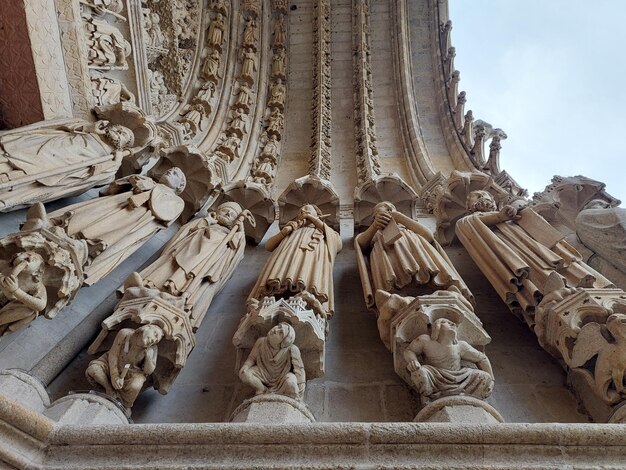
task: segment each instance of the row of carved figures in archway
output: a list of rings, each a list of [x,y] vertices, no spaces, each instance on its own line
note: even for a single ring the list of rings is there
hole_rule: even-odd
[[[589,394],[606,408],[604,420],[625,400],[624,373],[626,366],[626,293],[586,263],[567,238],[521,199],[509,205],[510,194],[498,187],[486,174],[454,173],[444,182],[436,200],[437,238],[448,243],[456,236],[508,307],[533,328],[542,346],[564,363],[579,394]],[[354,239],[366,306],[375,310],[381,338],[394,355],[396,371],[419,394],[422,405],[451,394],[487,398],[495,381],[487,358],[481,350],[490,340],[474,310],[473,296],[431,231],[387,200],[373,206],[369,224]],[[244,256],[246,224],[254,225],[254,215],[235,202],[226,202],[205,217],[196,218],[181,227],[153,264],[127,278],[123,296],[114,313],[102,323],[102,332],[89,351],[107,351],[88,367],[88,378],[130,408],[141,390],[151,385],[166,394],[196,343],[194,334],[214,298]],[[134,175],[113,181],[100,197],[47,214],[41,203],[33,205],[21,230],[0,240],[1,296],[0,324],[4,334],[20,328],[42,315],[52,319],[68,304],[83,284],[91,285],[104,277],[156,233],[178,220],[184,209],[183,193],[195,176],[171,164],[153,177]],[[341,239],[312,200],[266,242],[266,248],[272,252],[249,298],[248,309],[233,340],[240,353],[241,379],[260,393],[272,392],[301,400],[306,378],[323,376],[325,340],[334,310],[332,275],[334,260],[341,247]],[[102,133],[58,129],[4,135],[0,140],[6,156],[16,158],[25,148],[46,148],[51,159],[68,145],[99,150],[117,139],[128,144],[135,134],[127,127],[117,128],[100,123]],[[617,203],[599,188],[586,194],[585,208],[577,215],[594,221],[624,218],[623,209],[610,207]],[[88,168],[34,179],[19,199],[25,205],[32,192],[54,187],[67,192],[62,180]],[[402,294],[410,285],[430,286],[433,293],[412,298]],[[530,204],[539,209],[548,192]],[[605,239],[597,252],[612,248]]]

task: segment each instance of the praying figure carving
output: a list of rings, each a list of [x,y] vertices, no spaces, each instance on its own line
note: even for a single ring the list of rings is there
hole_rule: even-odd
[[[184,208],[184,201],[179,196],[186,187],[186,179],[184,173],[177,166],[165,171],[158,182],[146,176],[134,175],[115,180],[103,193],[101,197],[68,206],[49,215],[55,225],[62,227],[73,238],[86,240],[89,248],[89,264],[85,270],[85,284],[92,285],[110,272],[155,234],[177,220]]]
[[[265,393],[275,393],[285,395],[295,399],[301,399],[305,390],[306,376],[304,366],[299,349],[294,343],[296,335],[294,328],[288,323],[282,322],[272,328],[265,337],[259,338],[254,345],[248,357],[241,368],[239,374],[240,379],[246,384],[254,388],[257,395]]]
[[[14,210],[28,206],[36,202],[46,202],[81,193],[97,185],[111,181],[120,166],[122,158],[131,153],[128,149],[134,145],[134,134],[129,128],[103,120],[92,123],[78,120],[66,125],[25,129],[7,132],[0,136],[0,211]]]
[[[127,57],[132,53],[132,46],[124,37],[119,29],[115,26],[103,20],[97,19],[92,19],[85,24],[87,34],[88,58],[89,67],[106,70],[113,69],[128,69]]]
[[[414,283],[418,285],[428,285],[434,289],[447,289],[452,286],[457,287],[464,297],[473,303],[473,296],[441,246],[434,238],[433,233],[423,225],[398,211],[391,202],[381,202],[373,208],[373,223],[363,232],[355,237],[355,247],[364,296],[368,307],[375,307],[376,290],[396,292]],[[365,257],[369,251],[369,272]]]
[[[325,217],[317,206],[307,203],[300,210],[298,216],[283,227],[280,232],[269,239],[264,247],[272,253],[265,265],[250,295],[250,299],[260,300],[264,297],[281,295],[287,297],[306,291],[313,295],[323,306],[325,316],[331,317],[334,311],[333,279],[332,274],[335,258],[343,246],[339,234],[323,221]]]
[[[86,371],[86,376],[91,385],[102,387],[106,394],[119,399],[126,408],[130,409],[141,392],[149,376],[155,371],[157,365],[158,343],[163,339],[163,331],[157,325],[149,324],[136,329],[130,328],[124,328],[119,331],[110,350],[97,359],[91,361]]]
[[[221,52],[222,50],[222,44],[224,40],[225,21],[224,16],[220,13],[216,14],[216,18],[211,21],[208,32],[207,39],[208,45]]]
[[[566,285],[573,287],[601,288],[613,286],[610,281],[581,261],[583,257],[564,239],[564,235],[555,229],[531,208],[526,208],[519,211],[512,206],[504,206],[499,212],[492,194],[483,190],[476,190],[468,194],[467,205],[470,214],[457,221],[455,230],[458,237],[480,269],[503,300],[513,312],[522,315],[531,326],[535,323],[532,318],[536,307],[543,297],[545,285],[551,272],[556,272],[562,277]]]
[[[433,321],[431,335],[420,335],[412,341],[404,352],[404,358],[407,362],[407,369],[410,373],[411,382],[419,394],[423,405],[443,396],[466,394],[475,396],[482,399],[487,398],[492,392],[494,381],[491,365],[486,355],[473,347],[465,341],[457,340],[457,325],[451,320],[443,318]],[[464,365],[469,362],[471,366]]]

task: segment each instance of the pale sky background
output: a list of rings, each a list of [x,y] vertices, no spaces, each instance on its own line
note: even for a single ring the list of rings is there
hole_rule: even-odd
[[[450,0],[450,17],[453,21],[452,45],[456,47],[455,67],[462,73],[459,89],[467,92],[466,110],[472,109],[476,119],[481,119],[507,132],[509,139],[502,141],[500,165],[531,193],[543,190],[555,173],[565,176],[581,174],[606,183],[608,193],[626,202],[626,0]]]

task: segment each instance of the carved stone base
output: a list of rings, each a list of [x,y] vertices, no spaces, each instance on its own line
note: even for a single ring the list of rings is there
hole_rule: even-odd
[[[626,401],[614,406],[607,405],[595,392],[589,383],[585,376],[585,372],[575,369],[570,369],[567,375],[567,383],[577,398],[581,406],[588,415],[592,418],[594,422],[626,423]]]
[[[25,406],[41,413],[50,405],[50,398],[43,384],[35,377],[19,369],[9,369],[0,371],[0,394],[5,396],[10,397]]]
[[[314,423],[315,419],[304,403],[298,400],[281,395],[273,394],[262,394],[254,397],[243,402],[231,415],[230,422],[239,423],[243,423],[276,424]]]
[[[79,424],[84,425],[107,424],[131,424],[126,413],[118,403],[105,395],[97,393],[91,392],[89,393],[74,393],[61,398],[52,403],[43,413],[47,417],[61,424]]]
[[[503,418],[497,410],[485,402],[474,397],[468,396],[451,396],[441,398],[434,401],[425,406],[418,414],[414,420],[416,422],[440,422],[460,424],[492,424],[505,422]]]

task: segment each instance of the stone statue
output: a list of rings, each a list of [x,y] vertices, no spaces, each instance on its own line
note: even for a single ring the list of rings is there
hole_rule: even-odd
[[[273,37],[274,35],[273,44],[273,48],[284,48],[286,44],[285,35],[285,27],[284,14],[280,14],[274,24]]]
[[[217,82],[220,77],[219,72],[220,58],[221,58],[219,50],[213,49],[204,60],[200,74],[200,75],[204,80]]]
[[[235,202],[225,202],[206,217],[195,219],[184,225],[168,243],[157,260],[151,264],[139,274],[144,286],[157,289],[175,296],[185,297],[187,308],[191,309],[192,325],[196,328],[206,312],[213,298],[230,277],[243,258],[246,244],[244,226],[244,218],[254,225],[254,217]]]
[[[110,350],[94,361],[91,361],[86,371],[86,376],[91,385],[102,387],[106,394],[118,398],[126,408],[130,409],[141,392],[147,379],[155,370],[157,366],[157,346],[163,337],[163,332],[158,326],[150,324],[135,329],[129,328],[120,329]]]
[[[282,79],[278,78],[275,83],[270,86],[270,97],[268,103],[268,107],[276,107],[282,109],[284,108],[286,95],[286,88],[283,83]]]
[[[470,394],[482,399],[487,398],[491,393],[494,383],[493,372],[487,356],[464,341],[457,340],[457,325],[451,320],[444,318],[439,318],[433,322],[431,335],[421,335],[414,339],[404,352],[404,357],[407,362],[407,368],[410,373],[412,383],[420,395],[422,405],[446,395]],[[461,360],[475,364],[477,368],[463,366]]]
[[[396,210],[395,206],[389,202],[381,202],[373,208],[373,223],[363,232],[355,237],[355,247],[365,300],[368,307],[375,306],[375,295],[377,290],[391,292],[398,291],[411,284],[428,285],[435,289],[447,289],[451,286],[456,286],[469,301],[473,303],[473,296],[441,246],[434,238],[432,232],[418,222]],[[371,249],[369,261],[371,276],[368,272],[366,256]]]
[[[255,389],[257,395],[264,393],[276,393],[298,399],[302,398],[305,387],[305,371],[299,348],[294,343],[296,335],[292,325],[283,322],[273,327],[268,333],[266,337],[259,338],[254,345],[247,359],[241,368],[239,374],[241,381]]]
[[[248,115],[244,109],[240,108],[235,108],[231,113],[231,119],[227,131],[231,134],[236,135],[241,138],[248,132],[248,128],[250,119]]]
[[[164,173],[157,182],[147,176],[134,175],[114,181],[103,194],[105,196],[68,206],[49,215],[55,225],[63,227],[69,236],[87,241],[89,248],[89,264],[85,270],[85,283],[91,285],[109,273],[157,232],[167,227],[179,217],[184,207],[184,202],[178,195],[185,189],[186,181],[184,173],[175,166]],[[130,191],[119,192],[130,186]]]
[[[626,209],[618,207],[613,207],[605,200],[597,199],[589,202],[577,216],[575,222],[576,233],[581,242],[588,248],[626,274]]]
[[[103,106],[115,104],[122,102],[135,102],[135,97],[126,86],[123,82],[107,77],[91,77],[92,88],[92,92],[98,106]]]
[[[513,206],[505,206],[499,211],[492,195],[484,189],[470,192],[467,199],[467,207],[471,213],[456,222],[456,234],[480,269],[503,300],[513,312],[524,315],[527,322],[533,324],[532,316],[544,293],[544,287],[550,274],[557,271],[567,285],[575,287],[593,287],[600,288],[612,286],[611,282],[581,261],[582,257],[571,245],[564,240],[564,236],[550,225],[540,216],[530,208],[526,208],[519,212]]]
[[[243,34],[243,47],[253,49],[251,50],[256,50],[256,22],[251,18],[247,18],[245,28]]]
[[[71,195],[79,194],[99,184],[107,183],[113,178],[121,163],[123,156],[131,153],[126,150],[134,145],[134,134],[129,128],[102,120],[92,123],[78,120],[61,126],[27,128],[9,132],[0,136],[0,211],[15,210],[39,202],[47,202]]]
[[[307,290],[323,305],[327,316],[332,316],[334,309],[333,284],[332,273],[335,257],[342,247],[340,235],[323,222],[324,217],[316,206],[308,204],[302,207],[297,217],[285,225],[280,232],[269,239],[266,244],[266,250],[273,252],[261,273],[250,295],[251,299],[261,299],[266,296],[281,295],[290,296]]]
[[[238,82],[239,84],[236,91],[233,93],[237,95],[237,100],[233,106],[236,107],[242,108],[248,112],[253,102],[253,93],[250,87],[244,82]]]
[[[215,19],[212,20],[209,27],[207,38],[208,44],[216,50],[221,51],[224,38],[225,23],[224,16],[220,13],[218,13]]]
[[[277,78],[286,79],[286,69],[285,65],[286,55],[285,51],[282,47],[274,53],[272,57],[271,74],[272,78]]]
[[[16,255],[10,263],[11,270],[6,275],[0,274],[0,335],[14,331],[34,320],[47,307],[47,294],[46,287],[43,282],[43,272],[45,263],[41,255],[35,252],[25,251]]]
[[[268,125],[266,131],[269,136],[273,135],[280,139],[283,130],[284,124],[284,116],[280,108],[274,107],[271,112],[268,118]]]
[[[167,47],[167,39],[163,32],[162,32],[160,24],[161,20],[160,16],[156,13],[152,12],[148,9],[144,9],[144,19],[146,20],[144,24],[147,37],[147,46],[155,48],[162,48]]]
[[[241,69],[241,78],[251,83],[255,82],[254,81],[254,73],[257,69],[257,60],[255,51],[251,48],[247,48],[242,50],[241,58],[242,62]]]

